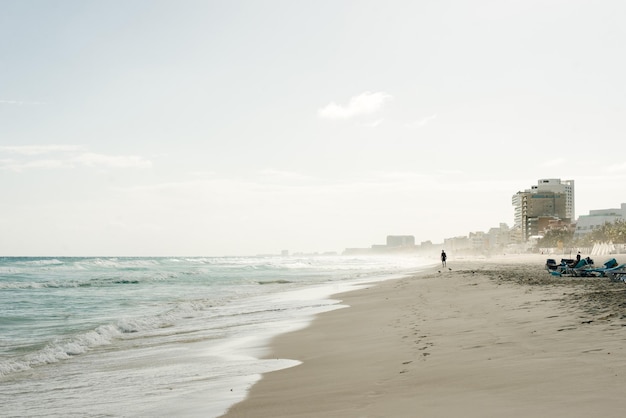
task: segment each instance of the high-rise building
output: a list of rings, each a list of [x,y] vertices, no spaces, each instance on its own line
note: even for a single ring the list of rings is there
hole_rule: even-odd
[[[540,179],[537,186],[533,186],[531,190],[535,190],[538,192],[542,192],[549,191],[557,193],[561,193],[565,195],[565,214],[564,218],[568,219],[572,222],[576,219],[575,214],[575,193],[574,180],[547,179]]]
[[[514,208],[514,228],[521,230],[521,237],[525,242],[531,236],[539,234],[551,220],[557,219],[564,222],[570,223],[575,219],[574,188],[574,180],[546,179],[540,179],[537,185],[523,191],[518,192],[513,196],[512,201]]]

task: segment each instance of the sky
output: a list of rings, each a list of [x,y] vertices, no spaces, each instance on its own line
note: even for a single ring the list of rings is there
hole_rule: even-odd
[[[0,254],[4,256],[214,256],[333,251],[385,243],[387,235],[414,235],[417,242],[442,240],[513,223],[512,196],[549,177],[575,181],[576,216],[626,203],[626,53],[626,2],[569,0],[383,1],[317,1],[0,0]]]

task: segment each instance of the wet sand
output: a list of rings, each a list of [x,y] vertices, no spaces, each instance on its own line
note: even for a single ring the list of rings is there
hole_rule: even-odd
[[[604,278],[560,278],[549,275],[544,268],[545,255],[479,260],[449,260],[447,269],[435,268],[408,278],[379,283],[369,288],[335,296],[350,307],[322,314],[308,328],[278,337],[272,344],[272,357],[300,360],[302,365],[266,374],[251,390],[247,399],[231,408],[226,417],[541,417],[622,417],[626,408],[626,284]],[[601,256],[596,265],[605,261]]]

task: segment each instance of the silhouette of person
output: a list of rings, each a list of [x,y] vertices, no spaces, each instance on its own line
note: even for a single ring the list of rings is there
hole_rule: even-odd
[[[441,255],[442,266],[445,267],[446,267],[446,262],[447,256],[444,250],[442,250]]]
[[[572,267],[576,267],[580,261],[581,259],[581,257],[580,252],[578,252],[575,260],[568,264],[568,266]]]

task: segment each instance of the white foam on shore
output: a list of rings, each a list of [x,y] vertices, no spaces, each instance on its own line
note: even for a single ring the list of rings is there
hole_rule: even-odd
[[[279,335],[303,329],[310,325],[318,314],[344,308],[350,308],[338,299],[332,299],[332,295],[368,288],[379,282],[403,278],[407,274],[390,274],[358,279],[348,282],[332,283],[273,294],[269,297],[275,301],[289,302],[298,301],[312,301],[316,303],[301,311],[299,315],[295,315],[285,320],[265,324],[263,332],[258,334],[227,341],[212,349],[222,350],[232,356],[252,356],[264,371],[253,375],[241,375],[237,382],[241,385],[248,385],[244,396],[232,396],[228,398],[229,402],[207,403],[205,399],[199,407],[205,416],[218,417],[226,413],[230,407],[246,398],[250,388],[262,378],[262,374],[296,366],[302,362],[291,359],[262,359],[271,353],[270,343],[273,338]],[[425,266],[421,269],[426,269],[430,266]]]

